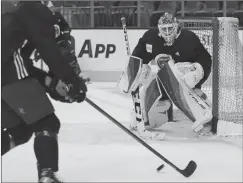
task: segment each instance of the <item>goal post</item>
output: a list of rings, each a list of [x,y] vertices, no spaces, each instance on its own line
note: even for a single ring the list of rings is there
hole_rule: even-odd
[[[243,113],[243,47],[239,39],[238,26],[238,19],[230,17],[220,17],[218,18],[190,19],[178,19],[181,23],[182,27],[186,28],[196,33],[201,42],[211,55],[213,63],[212,64],[211,73],[207,81],[203,84],[202,89],[207,95],[212,102],[213,107],[212,111],[213,115],[212,126],[212,132],[216,133],[221,136],[242,135]]]

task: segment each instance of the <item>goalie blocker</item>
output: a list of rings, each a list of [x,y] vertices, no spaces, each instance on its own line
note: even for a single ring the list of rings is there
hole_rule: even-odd
[[[140,58],[132,56],[130,56],[128,63],[125,68],[124,71],[121,76],[119,81],[118,82],[118,87],[124,91],[125,93],[129,93],[132,91],[136,90],[137,86],[136,86],[138,82],[136,81],[138,80],[141,73],[142,65],[142,61]]]

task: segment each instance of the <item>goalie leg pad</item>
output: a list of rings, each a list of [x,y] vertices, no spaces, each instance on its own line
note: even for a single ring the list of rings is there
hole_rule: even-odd
[[[149,120],[148,124],[145,124],[145,129],[149,129],[158,128],[160,127],[167,122],[168,122],[168,116],[167,112],[171,105],[170,101],[169,100],[165,100],[163,101],[159,101],[152,107],[148,113]]]
[[[168,121],[168,117],[167,112],[170,106],[170,102],[165,100],[160,101],[162,95],[159,84],[156,76],[155,78],[151,78],[151,82],[147,85],[143,86],[141,93],[141,97],[142,115],[145,126],[145,129],[150,129],[159,127]]]
[[[170,62],[165,62],[158,73],[158,76],[161,83],[166,91],[168,95],[176,106],[190,119],[194,122],[197,122],[192,126],[193,130],[202,124],[209,122],[212,118],[212,107],[206,101],[206,100],[201,97],[193,90],[186,85],[183,80],[182,81],[178,75],[177,70],[174,66],[173,61],[168,61]]]
[[[193,131],[198,132],[202,129],[204,128],[204,124],[205,124],[211,121],[212,117],[212,113],[210,112],[206,114],[208,115],[207,116],[205,115],[206,117],[201,120],[198,120],[193,123],[192,128]],[[210,107],[212,108],[212,104],[210,100],[208,98],[206,94],[200,89],[196,88],[195,90],[194,88],[195,93]]]
[[[133,93],[132,91],[132,96],[134,104],[133,117],[130,127],[131,130],[137,129],[138,131],[138,135],[142,138],[149,140],[164,140],[166,133],[160,132],[160,133],[149,131],[147,130],[149,129],[160,126],[166,122],[168,118],[167,117],[167,113],[165,116],[164,114],[158,115],[159,113],[160,112],[170,107],[163,102],[165,101],[158,101],[161,97],[161,93],[159,89],[158,82],[156,78],[154,78],[150,84],[142,87],[138,87]],[[152,120],[152,123],[150,124],[149,120]],[[156,120],[152,119],[156,117]],[[163,106],[167,106],[168,107],[163,107]],[[157,113],[155,112],[160,111]]]

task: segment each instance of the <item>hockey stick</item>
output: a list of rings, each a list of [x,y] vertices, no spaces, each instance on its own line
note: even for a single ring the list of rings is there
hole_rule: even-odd
[[[131,56],[131,54],[129,42],[127,31],[126,26],[126,21],[125,17],[122,17],[121,20],[123,30],[124,34],[126,49],[127,52],[127,56]],[[133,86],[139,78],[140,74],[137,74],[133,82],[133,85],[129,87],[132,88]],[[123,75],[125,74],[127,67],[126,67],[122,74],[121,73],[120,80],[116,83],[118,83],[117,86],[121,80]],[[129,93],[129,88],[127,91],[123,90],[124,93]],[[142,68],[142,64],[141,63],[139,67]]]
[[[125,17],[122,17],[121,20],[123,30],[124,34],[125,42],[126,46],[127,56],[130,56],[131,55],[129,43],[127,31],[126,26],[126,21]],[[121,81],[122,77],[125,73],[127,71],[123,71],[118,82],[117,83],[117,87]],[[124,93],[129,93],[129,91],[127,91],[123,90]]]
[[[186,168],[181,170],[175,165],[167,159],[154,149],[141,139],[129,130],[115,119],[98,106],[96,104],[86,97],[86,102],[88,103],[105,116],[118,126],[120,128],[124,131],[129,135],[131,136],[141,144],[157,156],[172,167],[177,171],[183,175],[183,176],[188,177],[192,175],[196,169],[197,168],[197,164],[193,161],[190,161]],[[164,164],[163,164],[157,168],[157,171],[160,171],[164,166]]]
[[[126,26],[126,21],[125,17],[122,17],[121,20],[123,29],[124,35],[126,46],[127,54],[128,56],[131,55],[129,43],[127,31]]]

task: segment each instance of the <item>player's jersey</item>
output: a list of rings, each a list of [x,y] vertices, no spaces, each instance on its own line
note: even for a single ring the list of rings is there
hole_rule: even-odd
[[[9,62],[14,62],[13,55],[18,52],[17,58],[18,57],[22,64],[26,65],[26,59],[22,59],[25,46],[30,45],[30,49],[27,50],[30,52],[34,47],[38,52],[42,58],[56,77],[68,82],[76,81],[78,77],[70,66],[69,64],[69,60],[73,60],[67,55],[63,54],[59,46],[56,41],[54,24],[56,24],[56,19],[52,12],[44,5],[40,2],[25,2],[19,4],[15,11],[2,16],[2,45],[4,45],[2,48],[2,58],[1,60],[2,68]],[[26,55],[30,54],[24,51]]]
[[[63,16],[60,12],[55,12],[54,16],[55,16],[57,22],[56,23],[60,28],[60,35],[56,38],[57,42],[61,47],[66,49],[66,50],[74,55],[75,55],[75,47],[74,38],[75,37],[71,36],[71,27],[70,29],[69,25]]]
[[[199,39],[195,33],[186,29],[182,29],[179,35],[172,46],[165,46],[165,40],[160,36],[158,28],[152,28],[145,32],[142,38],[140,38],[138,43],[133,52],[132,55],[138,57],[142,59],[144,64],[148,64],[152,60],[156,58],[160,54],[168,54],[172,56],[176,63],[181,62],[190,62],[192,63],[197,62],[201,64],[204,70],[204,76],[202,80],[198,83],[196,87],[200,87],[201,85],[208,77],[210,75],[212,62],[210,54],[208,52],[201,43]]]
[[[71,29],[68,24],[67,22],[60,12],[55,12],[55,14],[54,15],[57,20],[57,24],[60,28],[60,36],[57,37],[57,42],[66,40],[66,41],[70,40],[70,35]]]

